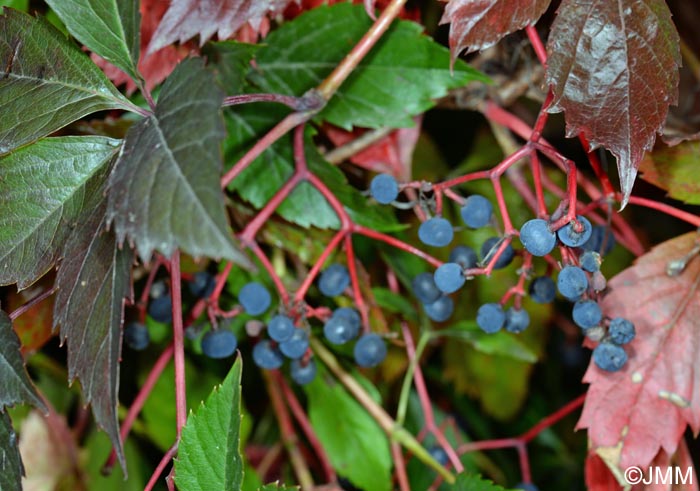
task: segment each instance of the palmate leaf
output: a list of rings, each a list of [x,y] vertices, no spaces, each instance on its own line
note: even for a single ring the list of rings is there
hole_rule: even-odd
[[[653,147],[656,135],[665,122],[669,105],[677,103],[680,57],[679,38],[666,2],[662,0],[563,0],[559,8],[549,36],[547,50],[549,54],[546,81],[552,86],[554,100],[549,112],[565,112],[567,134],[571,136],[583,131],[593,148],[603,145],[615,156],[625,205],[631,192],[640,162],[645,152]]]
[[[80,223],[66,243],[64,254],[65,258],[61,264],[56,281],[58,288],[54,311],[54,327],[60,326],[60,336],[68,344],[68,372],[70,381],[79,378],[86,403],[91,403],[96,422],[105,430],[112,442],[123,468],[125,464],[119,433],[117,414],[121,336],[124,299],[131,296],[130,273],[133,255],[129,249],[119,249],[113,233],[105,231],[105,221],[106,199],[101,204],[83,214]]]
[[[412,117],[425,111],[434,105],[433,99],[444,96],[450,88],[462,86],[471,81],[479,80],[486,82],[488,78],[462,62],[455,63],[453,74],[450,70],[450,52],[423,34],[421,25],[406,21],[398,21],[392,25],[373,49],[360,63],[317,117],[316,121],[327,121],[346,129],[356,126],[372,128],[413,126]],[[266,39],[266,46],[259,51],[250,80],[266,92],[300,96],[317,85],[332,71],[370,27],[372,22],[361,5],[341,3],[329,7],[323,6],[312,9],[273,32]]]
[[[57,260],[68,236],[82,211],[96,205],[99,199],[98,189],[103,185],[105,167],[118,152],[120,141],[102,137],[72,137],[46,138],[0,158],[0,208],[3,212],[0,216],[0,285],[16,283],[20,289],[27,287],[46,272]]]
[[[68,31],[79,41],[92,51],[119,68],[135,80],[140,78],[136,66],[139,56],[140,35],[139,31],[140,25],[139,2],[135,0],[47,0],[47,2],[67,27]]]
[[[24,471],[17,443],[17,436],[12,426],[12,422],[6,412],[0,410],[0,490],[5,491],[22,491],[21,479]]]
[[[127,237],[134,243],[141,257],[148,261],[154,249],[168,257],[178,248],[194,256],[222,257],[246,266],[252,265],[234,243],[226,219],[223,197],[219,183],[222,161],[220,145],[225,135],[220,106],[224,95],[214,82],[214,75],[206,70],[202,58],[192,58],[182,62],[164,84],[160,94],[155,114],[130,128],[122,152],[110,178],[108,220],[113,223],[120,243]]]
[[[241,381],[242,363],[239,356],[222,384],[214,390],[197,412],[189,416],[178,447],[178,456],[175,462],[175,480],[179,489],[190,491],[207,491],[211,490],[240,491],[243,478],[243,464],[240,448],[241,398]]]
[[[112,109],[123,109],[130,110],[134,107],[111,83],[89,57],[46,21],[5,7],[0,18],[0,155],[45,136],[84,116],[97,111]]]

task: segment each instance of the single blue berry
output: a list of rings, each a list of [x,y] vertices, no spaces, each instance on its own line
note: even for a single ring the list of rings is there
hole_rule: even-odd
[[[572,222],[559,229],[557,232],[557,236],[562,243],[570,247],[581,247],[591,238],[592,232],[592,225],[585,217],[578,215],[577,217],[578,225],[576,225]]]
[[[370,186],[370,194],[376,201],[382,204],[388,204],[392,202],[397,198],[399,191],[398,183],[394,177],[388,174],[379,174],[372,179]]]
[[[557,287],[559,292],[566,298],[571,301],[576,301],[585,293],[588,287],[588,281],[585,273],[581,268],[574,266],[565,266],[559,273],[557,279]]]
[[[232,355],[235,351],[237,347],[237,339],[233,332],[227,329],[217,329],[208,331],[202,338],[201,345],[202,353],[209,358],[218,359],[226,358]]]
[[[611,252],[615,244],[614,234],[605,226],[597,225],[592,227],[591,237],[581,246],[584,250],[588,250],[598,252],[602,256],[604,256]]]
[[[336,310],[328,321],[324,324],[324,335],[329,342],[333,344],[341,345],[353,339],[358,335],[361,321],[359,313],[354,309],[344,307]]]
[[[462,268],[459,264],[453,263],[445,263],[436,269],[434,276],[434,280],[437,287],[444,293],[452,293],[460,289],[464,284],[466,280],[464,276]]]
[[[550,230],[548,222],[540,218],[527,221],[520,229],[520,240],[527,251],[534,256],[542,257],[550,253],[554,248],[556,244],[556,234]]]
[[[318,285],[322,294],[329,297],[337,296],[343,293],[350,283],[350,277],[347,268],[343,265],[336,263],[331,265],[322,272],[320,276]]]
[[[492,203],[482,195],[470,195],[465,201],[461,209],[461,216],[466,225],[472,228],[480,228],[489,224],[493,211]]]
[[[599,324],[602,319],[602,312],[597,302],[590,300],[579,300],[574,305],[572,315],[574,322],[580,327],[585,330],[593,327]]]
[[[517,309],[514,307],[510,307],[505,313],[505,322],[504,327],[508,332],[519,333],[525,330],[529,326],[530,320],[528,312],[524,309]]]
[[[132,349],[138,351],[144,350],[150,344],[150,335],[148,329],[144,324],[137,322],[131,322],[124,327],[124,342]]]
[[[384,340],[376,334],[372,333],[368,333],[361,336],[355,345],[353,352],[356,363],[362,367],[374,367],[383,361],[387,354],[387,349]]]
[[[167,294],[168,294],[168,287],[164,281],[156,281],[152,283],[149,292],[149,297],[152,299],[158,298]]]
[[[550,277],[544,276],[534,278],[529,287],[529,294],[533,301],[542,304],[550,303],[555,299],[556,293],[556,286],[553,280]]]
[[[506,314],[504,313],[501,305],[497,303],[487,303],[478,308],[476,321],[478,326],[485,332],[490,334],[498,331],[503,327],[506,320]]]
[[[436,285],[434,279],[434,275],[428,272],[424,272],[417,275],[412,282],[412,287],[414,294],[418,299],[418,300],[424,304],[429,304],[435,302],[442,294],[440,290]]]
[[[443,295],[434,302],[430,304],[425,304],[424,307],[426,313],[431,320],[438,322],[444,322],[450,318],[454,310],[454,302],[449,296]]]
[[[626,344],[633,340],[636,334],[634,324],[625,318],[618,317],[611,320],[609,326],[608,331],[611,341],[615,344],[619,345]]]
[[[449,262],[458,264],[464,269],[476,268],[478,262],[478,258],[476,252],[471,247],[463,245],[458,245],[453,248],[449,255]]]
[[[284,357],[277,347],[274,346],[270,340],[265,339],[257,343],[254,347],[252,353],[253,361],[258,367],[270,370],[280,368],[284,361]]]
[[[501,239],[497,237],[492,237],[483,242],[481,249],[482,263],[485,265],[489,263],[500,247],[501,243]],[[515,255],[514,251],[510,243],[509,243],[503,251],[494,266],[494,269],[502,269],[508,266],[512,261]]]
[[[425,244],[430,246],[441,247],[449,245],[453,238],[454,233],[453,228],[449,221],[440,217],[434,217],[427,220],[421,224],[418,231],[419,239]]]
[[[239,293],[238,298],[239,301],[246,313],[253,315],[259,315],[265,312],[270,307],[271,299],[269,292],[263,285],[257,282],[252,282],[243,286]]]
[[[601,262],[600,253],[593,251],[586,251],[580,256],[579,261],[580,267],[586,271],[592,273],[599,271]]]
[[[534,484],[530,483],[520,483],[516,485],[514,489],[516,490],[529,491],[539,491],[539,489]]]
[[[279,344],[279,349],[287,358],[294,359],[300,358],[307,352],[309,345],[309,338],[308,333],[305,329],[297,328],[289,339]]]
[[[593,359],[595,364],[602,370],[613,372],[620,370],[627,361],[628,357],[625,351],[622,347],[612,343],[602,342],[593,351]]]
[[[199,271],[193,276],[192,280],[187,284],[190,291],[195,297],[204,299],[209,297],[214,291],[216,284],[215,277],[206,271]]]
[[[295,327],[292,319],[285,315],[277,315],[271,319],[268,325],[268,333],[271,339],[279,343],[287,340],[291,338],[295,330]]]
[[[148,313],[155,321],[163,323],[172,323],[172,299],[170,294],[166,294],[150,300],[148,307]]]
[[[315,378],[317,370],[316,364],[313,359],[308,360],[305,364],[299,358],[291,361],[290,372],[291,377],[298,385],[305,385],[311,382]]]
[[[444,466],[448,465],[449,460],[448,456],[445,450],[439,445],[435,445],[429,449],[430,455],[439,463]]]

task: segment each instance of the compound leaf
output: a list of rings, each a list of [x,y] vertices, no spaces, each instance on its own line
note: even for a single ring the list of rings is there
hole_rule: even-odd
[[[46,21],[12,9],[4,9],[0,19],[0,104],[0,155],[45,136],[88,114],[107,109],[132,109],[133,105],[116,89],[89,57]]]
[[[625,347],[629,355],[629,362],[618,372],[604,372],[591,362],[583,381],[590,384],[578,428],[587,428],[591,450],[603,458],[614,474],[620,477],[625,469],[635,465],[645,470],[660,450],[673,456],[688,424],[696,434],[700,429],[700,392],[697,381],[700,377],[700,364],[696,348],[700,342],[697,320],[700,315],[700,258],[693,256],[682,273],[671,276],[666,272],[669,261],[681,259],[697,244],[697,234],[693,232],[664,242],[637,260],[635,264],[607,282],[611,293],[604,297],[602,308],[606,316],[628,318],[636,327],[636,338]]]
[[[178,456],[175,462],[175,480],[178,488],[190,491],[207,491],[213,489],[228,491],[237,491],[241,489],[244,470],[240,448],[241,400],[241,379],[242,363],[239,356],[222,384],[213,391],[197,412],[190,415],[184,428],[178,450]]]
[[[17,436],[12,426],[12,422],[5,411],[0,411],[0,490],[5,491],[22,491],[22,476],[24,473],[22,462],[17,443],[18,441]]]
[[[409,127],[414,125],[412,117],[425,111],[434,105],[433,99],[444,96],[450,88],[462,86],[471,81],[488,81],[487,77],[463,63],[457,62],[451,74],[449,51],[422,34],[420,25],[406,21],[398,21],[392,25],[373,49],[360,63],[317,117],[317,121],[327,121],[346,129],[356,126],[375,128],[386,126],[395,127]],[[329,7],[323,6],[312,9],[273,32],[266,39],[267,45],[258,52],[254,71],[250,73],[250,80],[266,92],[300,96],[320,83],[338,64],[371,26],[371,21],[362,6],[341,3]]]
[[[495,44],[507,35],[536,22],[548,8],[551,0],[450,0],[446,6],[440,24],[450,23],[449,43],[452,59],[456,59],[462,51],[472,52],[485,49]]]
[[[4,412],[6,407],[25,402],[30,403],[45,411],[45,406],[38,395],[27,373],[20,350],[20,341],[13,329],[11,320],[5,312],[0,311],[0,412]]]
[[[104,169],[119,150],[120,141],[102,137],[73,137],[47,138],[0,158],[0,208],[4,211],[0,218],[0,285],[16,283],[20,289],[27,287],[46,272],[57,260],[64,245],[82,210],[95,206],[99,197],[97,191],[104,182]]]
[[[135,0],[47,0],[47,2],[60,18],[74,37],[92,51],[119,68],[135,80],[140,78],[136,66],[139,58],[140,28],[139,2]]]
[[[143,260],[149,260],[154,249],[169,257],[177,247],[194,256],[222,257],[247,266],[252,265],[234,243],[227,223],[222,192],[219,183],[222,161],[220,146],[225,134],[220,107],[223,95],[214,82],[214,75],[206,70],[202,58],[192,58],[182,62],[164,84],[160,94],[155,114],[130,128],[121,154],[110,179],[108,220],[114,223],[119,243],[129,236]]]
[[[71,381],[79,378],[86,403],[91,403],[96,422],[105,430],[112,442],[123,468],[125,464],[119,431],[117,413],[119,378],[119,364],[121,345],[121,330],[124,299],[131,295],[130,272],[133,256],[130,249],[119,249],[113,233],[105,231],[106,199],[101,204],[85,213],[65,246],[64,259],[59,269],[56,281],[58,288],[54,311],[54,327],[60,326],[60,336],[62,340],[67,339],[68,351],[68,376]]]
[[[554,93],[554,100],[549,112],[565,112],[568,136],[583,132],[593,148],[602,145],[615,155],[622,189],[624,207],[631,192],[640,162],[646,150],[650,150],[665,121],[669,105],[677,103],[680,57],[679,38],[666,3],[662,0],[563,0],[550,34],[547,49],[549,54],[546,78]]]

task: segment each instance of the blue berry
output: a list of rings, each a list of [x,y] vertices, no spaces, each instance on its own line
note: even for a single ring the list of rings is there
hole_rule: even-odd
[[[292,319],[285,315],[277,315],[271,319],[268,325],[268,333],[271,339],[277,342],[283,342],[291,338],[295,330],[295,327]]]
[[[361,320],[359,314],[355,309],[347,308],[338,308],[324,326],[324,335],[330,343],[340,345],[345,343],[355,338],[359,332]]]
[[[580,256],[579,261],[581,268],[588,272],[593,273],[597,272],[600,268],[601,260],[599,253],[594,251],[586,251]]]
[[[419,239],[425,244],[430,246],[441,247],[446,246],[452,241],[454,233],[453,228],[449,221],[440,217],[434,217],[427,220],[420,225],[418,232]]]
[[[164,281],[155,281],[151,286],[149,291],[149,295],[151,299],[160,298],[158,297],[165,296],[168,292],[168,288]]]
[[[343,265],[337,263],[331,265],[322,272],[319,279],[319,288],[322,294],[329,297],[337,296],[343,293],[350,283],[350,277],[347,268]]]
[[[614,234],[606,227],[601,225],[597,225],[592,227],[591,237],[581,246],[584,250],[588,250],[597,252],[604,256],[611,252],[615,244]]]
[[[374,367],[383,361],[387,354],[387,348],[382,338],[376,334],[372,333],[368,333],[361,336],[355,345],[353,353],[356,363],[362,367]]]
[[[450,318],[454,310],[454,302],[450,297],[443,295],[434,302],[430,304],[425,304],[424,308],[429,318],[437,322],[444,322]]]
[[[463,273],[461,266],[455,263],[446,263],[437,268],[434,274],[434,280],[437,287],[444,293],[453,293],[463,286],[466,280]]]
[[[284,358],[276,346],[274,346],[270,340],[262,340],[255,345],[252,352],[253,361],[259,367],[270,370],[280,368],[284,362]]]
[[[505,313],[505,322],[504,327],[508,332],[519,333],[525,330],[529,326],[530,320],[528,312],[524,309],[517,309],[514,307],[510,307]]]
[[[514,489],[518,490],[527,491],[539,491],[539,489],[534,484],[530,483],[520,483],[516,485]]]
[[[131,322],[124,327],[124,342],[132,349],[138,351],[144,350],[150,344],[150,335],[148,329],[144,324],[137,322]]]
[[[599,324],[602,319],[602,312],[597,302],[590,300],[579,300],[574,304],[572,316],[575,323],[584,330],[591,328]]]
[[[497,252],[500,246],[501,239],[497,237],[491,237],[482,244],[481,250],[482,262],[486,265]],[[513,260],[515,254],[510,242],[500,256],[494,265],[494,269],[502,269],[508,266]]]
[[[537,277],[530,283],[529,290],[529,294],[533,301],[542,304],[550,303],[555,299],[556,293],[556,287],[554,282],[550,277],[544,276]]]
[[[628,357],[624,349],[616,344],[605,342],[601,342],[593,351],[593,359],[595,364],[602,370],[613,372],[620,370],[627,361]]]
[[[591,238],[592,232],[592,225],[584,216],[577,216],[577,220],[582,227],[582,231],[576,232],[573,222],[568,224],[557,231],[557,236],[562,243],[570,247],[580,247],[586,243]]]
[[[430,448],[429,451],[430,455],[439,463],[443,466],[447,465],[449,461],[448,455],[444,449],[441,446],[437,445]]]
[[[464,269],[469,269],[477,266],[478,260],[476,252],[470,247],[462,245],[458,245],[453,248],[449,255],[449,262],[458,264]]]
[[[399,191],[398,183],[394,177],[388,174],[379,174],[372,179],[370,186],[370,194],[376,201],[382,204],[388,204],[392,202],[397,198]]]
[[[172,323],[172,299],[170,294],[166,294],[150,300],[148,307],[148,313],[155,321],[163,323]]]
[[[243,286],[239,293],[238,298],[239,301],[246,313],[253,315],[259,315],[265,312],[270,307],[271,299],[269,292],[263,285],[257,282],[252,282]]]
[[[478,308],[476,321],[479,327],[485,332],[490,334],[498,331],[503,327],[506,320],[506,314],[504,313],[501,305],[497,303],[487,303]]]
[[[440,290],[436,285],[434,279],[434,275],[427,272],[425,272],[415,276],[412,282],[412,287],[414,294],[418,299],[418,300],[424,304],[430,304],[436,301],[442,294]]]
[[[575,301],[579,299],[588,288],[588,281],[585,273],[581,268],[574,266],[566,266],[558,273],[557,284],[558,291],[566,298],[571,301]]]
[[[520,240],[527,251],[536,256],[541,257],[550,253],[554,248],[556,244],[556,234],[550,230],[548,222],[542,219],[532,219],[524,223],[520,230]]]
[[[308,360],[305,365],[301,360],[296,359],[291,362],[290,371],[291,378],[299,385],[304,385],[310,383],[315,378],[317,370],[316,364],[313,359]]]
[[[287,358],[296,359],[300,358],[307,352],[309,345],[309,338],[308,333],[305,329],[297,328],[289,339],[279,344],[279,349]]]
[[[209,358],[218,359],[229,357],[234,353],[237,347],[237,341],[236,337],[232,331],[225,329],[209,330],[202,338],[201,345],[202,353]]]
[[[204,299],[209,297],[214,291],[216,284],[215,277],[206,271],[200,271],[194,274],[193,280],[188,283],[188,287],[190,291],[195,297]]]
[[[610,322],[608,331],[610,336],[610,340],[615,344],[620,345],[628,343],[633,340],[636,334],[634,324],[625,318],[618,317],[611,320]]]
[[[470,195],[465,201],[461,209],[461,216],[466,225],[472,228],[480,228],[489,224],[493,212],[493,208],[489,200],[480,195]]]

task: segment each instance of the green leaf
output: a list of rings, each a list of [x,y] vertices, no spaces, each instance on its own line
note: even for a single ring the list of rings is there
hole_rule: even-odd
[[[234,243],[227,223],[222,193],[220,189],[221,157],[220,145],[225,135],[220,106],[224,95],[214,82],[213,74],[204,68],[203,58],[191,58],[180,63],[162,87],[155,114],[130,128],[127,134],[124,148],[110,178],[108,220],[113,223],[120,243],[128,236],[134,243],[143,260],[149,260],[154,249],[169,257],[177,247],[192,256],[222,257],[246,266],[252,265]]]
[[[211,489],[237,491],[241,488],[243,477],[243,465],[240,448],[241,396],[240,387],[242,364],[239,356],[223,383],[211,393],[205,404],[200,407],[196,413],[190,415],[184,428],[178,450],[178,456],[175,462],[175,481],[179,489],[190,491],[207,491]]]
[[[669,196],[690,204],[700,204],[700,168],[697,164],[700,160],[700,141],[687,141],[671,147],[660,147],[645,156],[640,165],[639,169],[642,173],[641,178],[667,191]]]
[[[47,2],[60,18],[74,37],[92,51],[122,70],[135,80],[140,78],[136,66],[139,58],[140,40],[140,25],[139,2],[135,0],[47,0]]]
[[[277,483],[270,483],[260,487],[258,491],[298,491],[300,487],[296,486],[292,486],[290,487],[280,483],[276,482]]]
[[[308,412],[312,426],[327,453],[332,464],[338,473],[348,478],[354,485],[367,491],[387,491],[391,489],[391,473],[392,463],[387,436],[371,416],[363,409],[361,405],[338,384],[319,373],[313,382],[304,386],[309,402]]]
[[[17,436],[12,426],[12,422],[6,412],[0,410],[0,490],[5,491],[22,491],[22,477],[24,471],[17,443]]]
[[[17,283],[20,289],[24,289],[45,273],[56,262],[65,243],[82,210],[94,207],[99,199],[98,190],[104,181],[105,168],[119,150],[120,141],[101,137],[63,137],[43,139],[0,158],[0,208],[5,211],[0,217],[0,285]]]
[[[479,328],[474,321],[461,321],[453,326],[452,328],[439,331],[435,331],[434,335],[442,337],[453,337],[467,342],[478,351],[485,354],[494,355],[499,355],[513,359],[531,363],[535,363],[538,359],[536,354],[523,343],[518,338],[511,334],[503,331],[491,334],[487,334]]]
[[[62,340],[67,339],[68,351],[68,380],[79,378],[86,403],[91,403],[96,422],[105,430],[112,442],[123,468],[125,464],[119,431],[117,415],[122,314],[124,299],[131,296],[130,272],[132,261],[132,250],[118,248],[113,232],[105,232],[105,215],[106,204],[104,199],[101,204],[83,215],[78,226],[68,240],[64,252],[65,258],[60,266],[56,281],[58,288],[54,310],[54,327],[60,326],[60,336]]]
[[[461,473],[457,477],[456,482],[447,488],[451,491],[507,491],[503,487],[496,485],[492,481],[485,479],[478,475],[474,474]]]
[[[347,129],[357,126],[372,128],[413,126],[412,117],[425,111],[434,105],[433,99],[446,95],[448,89],[465,85],[471,81],[488,81],[487,77],[462,62],[455,63],[454,73],[450,73],[450,55],[448,50],[421,33],[422,27],[414,22],[398,21],[393,24],[343,84],[336,94],[316,117],[316,121],[326,121]],[[341,61],[368,30],[372,22],[361,5],[342,3],[329,7],[318,7],[303,14],[270,34],[256,59],[255,69],[250,75],[250,80],[264,91],[299,96],[320,83]]]
[[[246,77],[251,68],[251,62],[255,54],[261,46],[260,45],[250,44],[229,40],[218,42],[211,42],[206,44],[203,49],[203,54],[207,56],[209,65],[215,67],[218,72],[220,81],[226,93],[230,95],[243,93],[245,88],[248,84]]]
[[[390,312],[399,313],[403,315],[408,319],[413,321],[417,321],[416,309],[414,305],[404,294],[394,293],[390,289],[381,287],[376,287],[371,289],[378,306]]]
[[[29,0],[0,0],[0,7],[8,7],[25,12],[28,10],[29,4]]]
[[[30,403],[45,411],[45,407],[29,377],[20,350],[20,341],[13,329],[10,317],[4,312],[0,310],[0,412],[4,411],[6,407],[25,402]]]
[[[80,49],[44,20],[10,9],[4,9],[0,19],[0,108],[0,155],[47,135],[84,116],[97,111],[112,109],[123,109],[130,110],[134,107],[111,83],[97,66]]]

